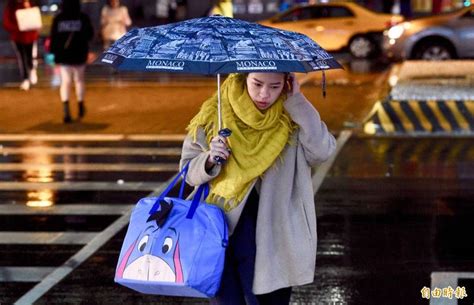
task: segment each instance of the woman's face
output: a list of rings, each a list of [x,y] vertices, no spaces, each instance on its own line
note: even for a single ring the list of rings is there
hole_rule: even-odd
[[[249,95],[255,104],[257,108],[261,110],[265,110],[272,106],[281,94],[284,87],[285,79],[285,74],[281,73],[249,73],[246,80],[247,88]]]

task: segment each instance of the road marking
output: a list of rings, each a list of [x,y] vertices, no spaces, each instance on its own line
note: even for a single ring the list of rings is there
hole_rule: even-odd
[[[48,207],[29,207],[25,205],[15,204],[0,204],[0,215],[120,215],[128,211],[134,205],[124,204],[82,204],[60,205],[55,205]]]
[[[0,191],[16,191],[39,190],[45,190],[43,189],[58,191],[146,191],[155,189],[158,182],[125,182],[121,183],[111,182],[44,182],[46,183],[38,182],[0,182]]]
[[[316,194],[320,187],[325,177],[329,171],[337,157],[342,148],[351,136],[353,132],[345,130],[342,131],[337,139],[337,143],[336,150],[332,156],[325,162],[320,165],[316,170],[312,177],[314,194]]]
[[[104,142],[111,141],[180,141],[180,142],[184,140],[185,136],[184,134],[167,134],[159,135],[161,134],[139,135],[111,134],[37,134],[0,134],[0,141],[71,141],[75,142],[82,141],[100,141]]]
[[[31,305],[40,298],[48,291],[62,280],[81,264],[96,252],[101,247],[121,230],[128,225],[132,210],[132,207],[118,219],[105,229],[94,237],[91,241],[78,252],[70,258],[61,266],[57,268],[42,279],[39,283],[17,300],[14,304],[17,305]],[[169,185],[177,175],[176,174],[163,184],[162,184],[150,194],[160,194]]]
[[[97,234],[96,232],[20,232],[4,231],[0,233],[0,244],[27,244],[31,245],[36,244],[45,244],[52,245],[50,244],[75,245],[84,245],[90,242]]]
[[[0,154],[7,155],[23,154],[34,155],[44,154],[53,155],[135,155],[152,156],[156,155],[165,156],[181,156],[181,148],[124,148],[120,147],[116,148],[112,147],[54,147],[42,145],[30,145],[27,147],[0,147]]]
[[[153,163],[149,164],[137,163],[49,163],[31,163],[28,162],[24,163],[0,163],[0,171],[26,171],[30,172],[35,171],[69,171],[67,172],[76,171],[86,171],[90,172],[103,171],[113,172],[120,171],[118,172],[128,171],[151,172],[162,172],[177,171],[179,166],[175,163]]]
[[[55,267],[6,267],[0,266],[0,282],[38,282],[42,280],[47,275],[54,271]]]

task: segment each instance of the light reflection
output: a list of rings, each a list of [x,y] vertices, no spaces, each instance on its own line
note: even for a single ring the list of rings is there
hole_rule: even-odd
[[[53,172],[51,166],[53,162],[52,156],[46,152],[38,148],[34,153],[24,155],[23,162],[27,164],[30,163],[35,164],[39,164],[41,167],[34,169],[26,169],[24,176],[26,182],[41,183],[48,183],[53,182]],[[38,190],[31,190],[27,192],[27,200],[26,205],[29,207],[39,208],[52,206],[54,201],[54,194],[52,190],[46,189],[42,189]]]
[[[53,205],[53,199],[54,195],[52,191],[50,190],[40,190],[36,191],[30,191],[26,194],[28,199],[26,205],[29,207],[38,208],[49,207]]]

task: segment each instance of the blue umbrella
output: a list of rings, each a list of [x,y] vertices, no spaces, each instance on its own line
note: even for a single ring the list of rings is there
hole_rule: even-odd
[[[221,128],[220,105],[220,73],[278,72],[303,72],[323,71],[329,69],[342,68],[338,62],[315,42],[303,34],[282,30],[218,15],[209,17],[197,18],[184,21],[155,27],[137,28],[130,31],[118,40],[98,58],[99,62],[112,66],[120,70],[151,71],[181,72],[208,75],[217,74],[219,119],[219,129]]]
[[[111,65],[121,70],[156,71],[179,72],[209,75],[225,73],[264,72],[310,72],[337,68],[341,68],[340,64],[316,43],[305,35],[299,33],[286,31],[236,19],[217,15],[209,17],[192,19],[176,23],[153,27],[137,28],[130,31],[113,44],[99,59],[101,63]]]

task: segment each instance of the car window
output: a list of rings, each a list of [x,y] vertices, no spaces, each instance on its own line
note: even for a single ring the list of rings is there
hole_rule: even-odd
[[[329,17],[351,17],[355,15],[348,9],[344,7],[331,7],[329,11]]]
[[[313,18],[313,14],[311,8],[297,8],[293,10],[292,10],[280,17],[278,21],[281,22],[285,22],[301,20],[305,20]]]
[[[351,17],[355,15],[348,9],[344,7],[338,6],[320,6],[318,7],[314,7],[313,14],[313,18],[328,18],[347,17]]]
[[[355,15],[347,8],[339,6],[310,6],[308,7],[297,8],[290,11],[279,18],[278,22],[285,22],[303,20],[322,18],[351,17]]]

